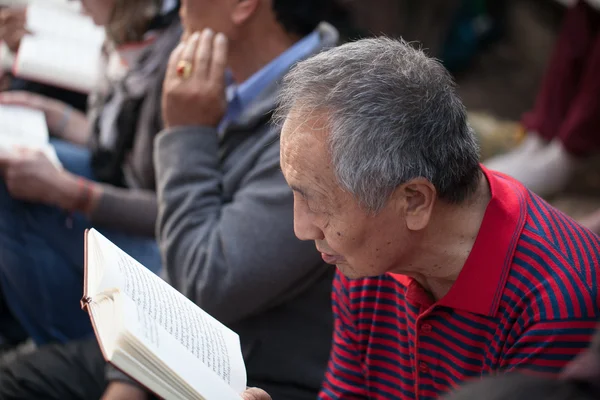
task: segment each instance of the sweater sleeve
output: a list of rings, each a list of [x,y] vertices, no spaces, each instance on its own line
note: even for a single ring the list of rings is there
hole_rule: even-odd
[[[275,140],[260,150],[261,154],[237,187],[232,199],[224,199],[223,191],[224,177],[220,165],[218,135],[212,127],[182,127],[161,133],[155,143],[155,160],[159,201],[158,236],[167,278],[172,285],[202,308],[225,324],[236,322],[293,298],[327,273],[313,244],[296,239],[293,230],[293,196],[282,175],[279,164],[279,141]]]
[[[95,225],[116,230],[125,233],[143,236],[153,237],[155,234],[155,227],[158,209],[156,193],[150,190],[143,190],[120,188],[104,184],[102,185],[103,193],[96,208],[90,216],[91,222]]]

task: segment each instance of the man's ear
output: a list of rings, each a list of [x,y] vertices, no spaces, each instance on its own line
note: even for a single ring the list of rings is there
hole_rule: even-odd
[[[249,19],[259,6],[260,0],[239,0],[233,11],[232,19],[235,24],[239,25],[243,23]]]
[[[398,187],[393,193],[392,198],[403,210],[402,211],[405,217],[406,225],[409,230],[416,231],[423,230],[428,224],[430,220],[435,202],[437,193],[435,188],[431,182],[423,178],[416,178]]]

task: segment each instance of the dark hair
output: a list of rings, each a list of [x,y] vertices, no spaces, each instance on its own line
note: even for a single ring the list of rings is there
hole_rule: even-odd
[[[284,27],[286,31],[300,36],[304,36],[312,32],[318,25],[322,21],[327,21],[344,31],[348,30],[351,25],[349,15],[346,9],[338,4],[337,0],[272,0],[273,10],[277,19]]]
[[[576,382],[563,381],[556,379],[517,374],[508,374],[506,375],[488,378],[475,382],[466,385],[459,390],[444,397],[443,400],[596,400],[599,398],[597,393],[587,384]]]

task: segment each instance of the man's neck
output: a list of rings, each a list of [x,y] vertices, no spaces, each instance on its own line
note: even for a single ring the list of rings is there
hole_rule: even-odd
[[[476,191],[469,200],[459,205],[452,205],[445,203],[437,203],[432,218],[432,224],[425,233],[420,246],[416,249],[413,263],[416,273],[410,275],[415,279],[429,292],[436,301],[445,296],[458,277],[473,247],[484,217],[487,206],[491,198],[488,181],[482,173],[479,185]]]
[[[276,27],[267,32],[263,30],[256,30],[247,34],[244,39],[231,44],[231,48],[229,58],[229,66],[232,72],[234,80],[239,84],[245,81],[296,43],[301,37],[287,33],[282,28]]]

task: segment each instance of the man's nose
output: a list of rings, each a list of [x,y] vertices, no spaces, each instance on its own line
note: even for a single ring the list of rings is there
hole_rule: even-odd
[[[296,236],[301,240],[306,241],[310,241],[323,240],[324,236],[323,232],[314,222],[310,215],[299,207],[295,206],[294,209],[294,231]]]

